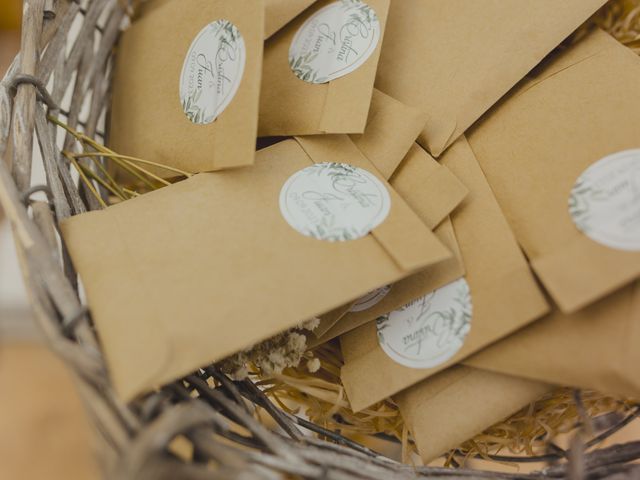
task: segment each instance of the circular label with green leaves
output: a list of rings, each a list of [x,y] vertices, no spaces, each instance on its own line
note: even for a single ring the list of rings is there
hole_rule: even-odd
[[[179,94],[183,110],[188,119],[193,123],[203,125],[212,123],[228,106],[236,94],[242,79],[246,58],[245,44],[242,35],[234,24],[226,20],[218,20],[209,24],[201,30],[192,43],[184,61],[180,79]]]
[[[384,352],[397,363],[412,368],[432,368],[445,362],[451,358],[460,350],[471,327],[472,311],[471,295],[467,281],[462,278],[419,298],[396,310],[377,319],[377,332],[379,344]]]
[[[289,50],[289,64],[294,74],[303,81],[319,84],[328,82],[353,72],[365,62],[375,50],[380,39],[380,24],[374,8],[359,0],[338,0],[317,11],[301,26],[294,37]]]
[[[576,181],[569,198],[569,213],[578,229],[594,241],[610,248],[629,251],[640,251],[640,149],[619,152],[605,157],[588,167]]]
[[[383,222],[389,213],[391,203],[389,194],[383,182],[366,170],[348,164],[324,162],[312,165],[293,174],[282,187],[279,200],[281,214],[291,227],[304,235],[327,241],[343,241],[361,238]]]

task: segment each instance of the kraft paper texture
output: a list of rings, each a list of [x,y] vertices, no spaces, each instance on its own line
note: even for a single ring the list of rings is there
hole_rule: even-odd
[[[636,367],[640,362],[640,281],[628,286],[578,312],[567,315],[557,311],[469,358],[465,363],[477,367],[553,383],[592,389],[609,394],[640,399],[640,374]]]
[[[412,434],[422,460],[426,463],[442,455],[495,424],[507,418],[532,402],[536,401],[553,389],[547,384],[462,366],[454,366],[402,392],[394,397],[405,421]]]
[[[587,167],[607,155],[639,146],[640,104],[640,59],[606,33],[596,30],[574,46],[552,57],[506,98],[470,132],[469,142],[517,238],[538,277],[563,312],[571,313],[631,282],[640,275],[640,252],[623,251],[604,246],[590,239],[577,228],[569,215],[568,204],[570,193],[577,179]]]
[[[254,160],[264,32],[264,6],[262,0],[181,0],[143,4],[139,17],[123,35],[118,47],[113,86],[113,96],[108,147],[120,154],[137,157],[184,170],[193,173],[253,164]],[[247,50],[243,76],[237,92],[227,107],[214,122],[206,125],[194,124],[185,115],[179,95],[181,73],[185,58],[194,39],[205,26],[219,19],[229,20],[238,27]],[[176,176],[171,172],[159,168],[155,173],[167,177]]]
[[[340,337],[345,363],[341,372],[341,377],[353,410],[358,411],[401,391],[461,360],[492,342],[512,332],[545,314],[548,310],[548,306],[506,221],[466,140],[462,138],[445,153],[440,162],[452,171],[469,190],[469,194],[460,206],[450,215],[466,272],[465,277],[469,285],[473,307],[470,331],[461,349],[449,360],[436,367],[423,369],[409,368],[395,362],[379,347],[375,322],[371,322]]]
[[[265,6],[265,39],[269,38],[283,27],[294,18],[315,2],[315,0],[264,0]]]
[[[356,298],[373,289],[394,282],[428,266],[450,258],[451,253],[390,186],[391,208],[387,219],[363,238],[342,242],[329,242],[301,235],[285,221],[278,206],[281,187],[294,173],[317,162],[342,162],[361,167],[386,182],[347,136],[332,146],[302,140],[288,140],[259,151],[254,167],[201,174],[189,179],[96,212],[76,216],[61,224],[63,236],[82,280],[117,392],[126,400],[236,352]]]
[[[550,52],[604,4],[607,0],[541,0],[531,1],[509,0],[403,0],[391,2],[385,38],[376,79],[376,87],[404,103],[422,108],[430,117],[418,140],[420,144],[437,157],[484,113],[516,84]]]
[[[372,308],[359,312],[332,312],[331,322],[322,317],[320,327],[314,331],[319,338],[310,342],[311,345],[319,344],[341,335],[404,305],[413,300],[451,282],[464,275],[464,267],[454,232],[449,222],[441,223],[444,215],[449,214],[460,204],[469,191],[450,170],[436,161],[418,145],[414,144],[405,158],[390,179],[391,184],[427,225],[434,230],[454,254],[452,258],[416,274],[394,285],[385,298]]]
[[[289,66],[288,55],[290,45],[300,26],[314,13],[335,0],[319,0],[267,41],[265,45],[258,125],[258,136],[271,136],[308,135],[330,133],[363,133],[366,125],[380,52],[384,39],[384,31],[389,4],[389,0],[369,0],[365,2],[374,9],[380,22],[381,38],[374,52],[363,65],[347,75],[324,84],[314,84],[303,81],[296,77]]]

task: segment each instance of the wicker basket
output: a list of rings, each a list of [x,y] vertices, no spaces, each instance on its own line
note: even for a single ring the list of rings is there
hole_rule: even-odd
[[[95,428],[105,478],[125,479],[304,478],[348,479],[367,478],[545,478],[569,476],[573,478],[640,478],[640,466],[630,463],[640,457],[640,442],[598,450],[589,449],[599,441],[586,445],[577,440],[567,452],[557,449],[539,459],[551,464],[541,473],[526,475],[410,466],[388,459],[339,435],[278,409],[251,381],[233,382],[212,367],[201,370],[129,405],[122,404],[113,393],[88,311],[79,299],[76,276],[56,229],[57,220],[99,207],[80,183],[75,182],[60,152],[73,146],[73,137],[60,138],[61,131],[47,117],[62,117],[67,124],[102,142],[101,126],[107,113],[113,50],[130,8],[115,0],[25,0],[21,50],[0,86],[0,156],[9,162],[0,161],[0,200],[7,216],[11,220],[25,279],[36,317],[49,345],[73,371]],[[30,185],[34,144],[40,152],[48,185]],[[169,444],[182,435],[194,446],[188,460],[175,453]],[[270,430],[256,419],[254,407],[260,406],[280,428]],[[599,440],[621,427],[619,422],[604,432]]]

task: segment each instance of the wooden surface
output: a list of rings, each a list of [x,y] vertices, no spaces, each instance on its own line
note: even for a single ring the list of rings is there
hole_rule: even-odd
[[[0,344],[0,406],[0,479],[39,479],[58,480],[77,479],[90,480],[98,477],[92,453],[92,436],[83,407],[67,370],[58,359],[43,346],[35,344]]]

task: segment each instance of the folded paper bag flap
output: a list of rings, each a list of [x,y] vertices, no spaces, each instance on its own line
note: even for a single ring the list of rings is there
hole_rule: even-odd
[[[406,156],[391,178],[390,183],[403,199],[428,227],[432,229],[441,224],[442,220],[460,204],[469,191],[452,172],[432,158],[418,144],[413,144]],[[462,258],[453,257],[432,267],[401,284],[400,289],[408,293],[407,288],[412,291],[423,290],[419,284],[430,285],[437,288],[445,284],[439,282],[444,279],[454,280],[464,274]],[[347,332],[366,322],[368,315],[364,312],[350,316],[357,318],[348,319],[338,327],[336,323],[348,313],[350,306],[345,306],[320,316],[320,324],[314,332],[314,338],[310,340],[310,344],[315,345]],[[450,243],[444,242],[453,252],[459,251],[456,240]],[[395,291],[388,300],[380,305],[388,305],[396,295]],[[378,165],[379,153],[374,156],[374,164]],[[335,324],[336,329],[329,333]],[[385,313],[376,308],[376,312]],[[363,137],[369,136],[367,131]]]
[[[452,254],[424,224],[410,209],[406,204],[398,201],[402,198],[394,192],[391,196],[392,206],[390,216],[383,224],[375,228],[371,233],[390,254],[402,269],[406,271],[416,271],[429,265],[435,264],[451,258]],[[401,226],[410,224],[413,226],[408,230],[402,231]],[[425,263],[425,252],[429,252],[431,256]],[[394,209],[399,212],[394,215]]]
[[[523,255],[468,143],[462,136],[443,156],[441,162],[469,188],[469,194],[451,216],[466,272],[465,279],[468,285],[471,309],[468,333],[459,338],[453,349],[440,350],[434,339],[439,338],[437,323],[432,324],[434,317],[425,316],[425,325],[406,323],[414,314],[410,309],[406,315],[396,315],[396,338],[403,338],[407,345],[389,344],[379,335],[377,322],[372,322],[342,336],[341,343],[345,363],[341,370],[341,377],[351,404],[355,410],[361,410],[418,382],[456,363],[482,348],[547,313],[548,305]],[[399,350],[404,358],[411,358],[412,366],[407,366],[391,356],[389,350]],[[432,342],[431,346],[413,350],[412,338]],[[375,371],[378,381],[372,382],[367,378],[366,371]],[[455,302],[447,302],[446,309],[452,308]]]
[[[352,134],[348,136],[366,158],[372,163],[385,179],[389,178],[398,167],[414,144],[416,138],[424,124],[425,116],[421,111],[403,104],[385,94],[374,89],[365,132],[361,134]],[[321,315],[319,325],[314,331],[314,336],[322,335],[340,318],[350,309],[352,305],[345,305]],[[441,199],[429,198],[436,204],[431,208],[438,212]],[[414,203],[410,202],[403,195],[403,200],[408,203],[415,210]],[[330,142],[331,135],[325,135],[325,142]],[[452,189],[450,195],[455,195],[458,190]],[[439,213],[446,216],[449,210]],[[429,226],[430,222],[424,222]],[[431,161],[436,164],[435,160]]]
[[[145,159],[193,173],[253,164],[254,160],[263,48],[264,8],[262,0],[249,0],[243,3],[232,0],[184,0],[143,3],[140,16],[122,36],[114,70],[112,109],[110,123],[110,147],[119,153]],[[190,52],[199,52],[203,55],[213,55],[208,49],[225,43],[224,34],[212,34],[219,22],[229,21],[239,32],[238,40],[232,45],[238,53],[233,62],[228,62],[219,68],[229,68],[230,72],[225,71],[230,80],[226,100],[219,103],[210,84],[196,88],[190,97],[182,97],[194,86],[192,74],[184,70]],[[153,172],[164,177],[175,176],[174,172],[152,167]],[[216,120],[208,123],[201,119],[212,114]],[[193,107],[186,108],[192,98],[198,99]],[[193,113],[200,108],[202,115]],[[215,114],[210,108],[215,105]],[[170,39],[166,32],[172,32]]]
[[[549,58],[475,126],[469,134],[469,142],[519,242],[547,290],[565,313],[571,313],[612,292],[640,275],[640,252],[620,249],[594,242],[580,225],[579,216],[598,203],[592,199],[604,197],[591,194],[593,186],[580,191],[579,185],[585,173],[597,164],[612,160],[611,156],[638,147],[637,126],[640,122],[640,96],[637,85],[640,80],[640,60],[629,50],[603,31],[595,30],[576,43],[560,50]],[[599,208],[608,208],[605,222],[611,220],[613,228],[626,222],[634,233],[633,224],[623,220],[622,215],[633,212],[633,200],[626,204],[625,195],[633,189],[632,175],[618,181],[614,175],[609,177],[617,186],[601,186],[619,194],[609,196],[613,204],[601,203]],[[592,227],[598,230],[603,217],[594,214]],[[533,192],[545,192],[533,201]]]
[[[384,39],[385,25],[389,7],[389,0],[367,0],[367,4],[374,8],[380,22],[380,38],[377,48],[368,60],[356,70],[347,75],[329,82],[327,92],[325,104],[318,127],[319,132],[351,132],[356,133],[364,131],[363,119],[367,118],[371,101],[373,87],[382,44]]]
[[[638,277],[640,255],[636,253],[614,250],[584,238],[583,234],[579,234],[574,242],[563,246],[552,253],[532,259],[531,265],[563,312],[574,312],[598,299],[607,295]],[[562,295],[554,295],[554,292],[562,292]],[[624,262],[625,255],[629,259]]]
[[[427,463],[442,455],[531,403],[537,400],[553,389],[547,384],[457,365],[395,396],[403,418],[411,431],[422,460]]]
[[[444,247],[433,233],[412,211],[395,191],[390,190],[391,204],[390,214],[382,224],[372,230],[371,234],[375,237],[397,263],[400,268],[407,271],[415,271],[425,266],[425,252],[429,253],[429,264],[433,264],[451,257],[451,253]],[[330,162],[347,163],[367,170],[382,178],[380,174],[347,136],[332,135],[326,136],[296,137],[296,141],[300,144],[310,157],[316,163]],[[412,235],[407,235],[407,230],[403,230],[399,225],[411,225]]]
[[[394,188],[425,223],[428,227],[433,229],[463,201],[469,191],[466,186],[447,168],[436,161],[418,145],[414,143],[400,166],[391,178],[390,182]]]
[[[315,330],[308,340],[309,347],[314,347],[342,335],[367,323],[386,313],[401,307],[411,301],[418,298],[463,276],[465,272],[461,254],[455,235],[452,223],[449,219],[445,219],[434,231],[443,244],[454,254],[452,258],[429,267],[393,284],[383,298],[373,305],[363,310],[352,309],[334,320],[333,324],[325,326],[322,331],[318,332],[324,321],[328,324],[329,320],[323,314],[320,326]]]
[[[380,53],[389,4],[389,0],[370,0],[365,3],[375,10],[380,30],[380,38],[375,48],[362,64],[348,74],[324,83],[309,83],[298,78],[293,72],[289,64],[289,50],[296,34],[310,16],[333,3],[335,0],[318,0],[311,7],[268,40],[265,44],[258,127],[258,136],[277,136],[308,135],[332,133],[364,133],[373,88],[377,64]]]
[[[412,147],[426,120],[426,115],[417,109],[406,105],[379,91],[374,89],[365,132],[361,134],[353,134],[349,135],[358,148],[375,166],[385,179],[389,180]]]
[[[483,0],[471,2],[464,0],[405,0],[393,2],[390,9],[386,35],[376,79],[376,87],[405,103],[418,106],[430,115],[418,142],[437,157],[483,114],[550,52],[603,5],[607,0],[568,0],[560,4],[554,0],[539,0],[535,2],[505,2],[501,0]],[[491,22],[480,22],[478,18],[491,18]]]
[[[315,0],[265,0],[265,39],[269,38],[299,14],[314,3]]]
[[[367,234],[354,240],[330,242],[304,235],[284,217],[279,201],[283,186],[314,162],[295,140],[287,140],[258,152],[256,164],[251,169],[236,169],[199,175],[97,212],[76,216],[61,222],[61,228],[75,266],[80,273],[117,393],[127,400],[158,386],[242,350],[313,317],[347,303],[371,290],[396,281],[408,275],[373,235]],[[414,229],[416,219],[402,225],[394,223],[408,234],[433,236],[433,232]],[[424,260],[415,263],[426,265],[439,259],[442,245],[436,244],[436,252],[423,251]],[[362,156],[347,137],[350,155]],[[391,208],[388,218],[396,216],[398,211]],[[404,214],[416,217],[409,209]],[[323,289],[313,288],[321,282]],[[287,302],[273,301],[285,297]],[[368,171],[376,171],[369,163]]]
[[[319,132],[334,133],[360,133],[364,131],[371,101],[373,87],[383,39],[390,0],[368,0],[365,2],[376,11],[380,24],[380,39],[374,52],[368,60],[357,69],[349,74],[329,82],[324,106],[318,126]]]
[[[431,368],[409,368],[393,360],[381,347],[379,343],[376,322],[370,322],[341,336],[341,345],[345,363],[341,370],[341,378],[353,410],[360,411],[423,380],[457,363],[493,341],[512,332],[532,319],[542,316],[547,311],[547,305],[530,289],[531,275],[527,269],[520,269],[507,274],[495,284],[470,285],[473,310],[471,327],[462,347],[451,358]],[[375,380],[371,379],[363,372],[376,371]]]
[[[264,44],[264,53],[258,124],[258,136],[262,137],[299,135],[318,133],[319,122],[325,105],[329,84],[311,84],[298,79],[291,71],[288,60],[288,49],[296,30],[304,23],[306,12],[277,33]],[[365,118],[361,129],[358,133],[364,131]],[[349,132],[333,132],[337,133],[351,133]]]
[[[636,282],[581,310],[571,314],[563,314],[557,310],[544,318],[477,353],[465,360],[466,365],[512,375],[564,385],[568,385],[636,398],[640,398],[640,376],[634,366],[640,364],[640,351],[637,347],[640,341],[640,282]]]

